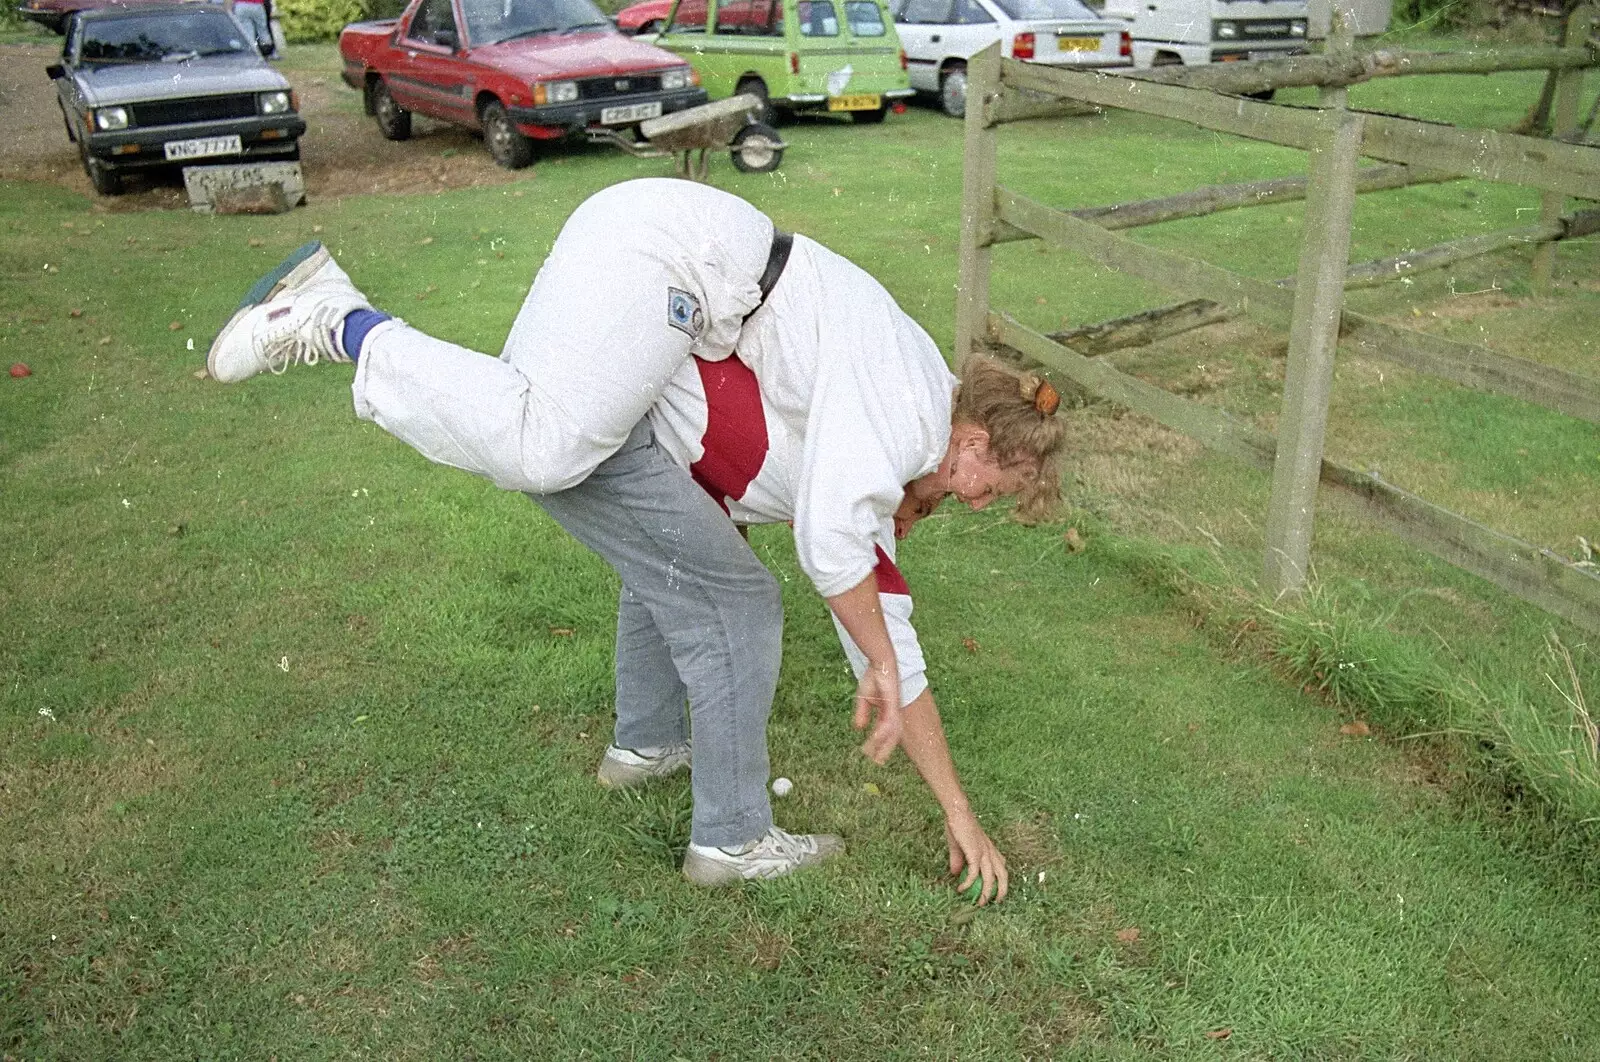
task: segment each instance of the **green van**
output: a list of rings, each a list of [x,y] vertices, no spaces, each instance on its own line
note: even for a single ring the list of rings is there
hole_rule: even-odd
[[[880,0],[677,0],[655,44],[687,59],[698,72],[711,100],[748,92],[768,101],[766,119],[774,112],[817,111],[849,113],[855,122],[881,122],[895,101],[912,96],[904,54],[892,22]]]

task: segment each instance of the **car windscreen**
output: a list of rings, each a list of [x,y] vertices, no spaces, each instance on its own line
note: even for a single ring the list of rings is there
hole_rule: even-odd
[[[462,6],[470,41],[474,44],[488,44],[548,34],[561,34],[583,29],[602,29],[611,25],[603,13],[589,0],[463,0]]]
[[[1101,18],[1078,0],[995,0],[996,5],[1002,9],[1006,15],[1015,20],[1055,19],[1092,20]]]
[[[81,30],[79,57],[81,61],[93,63],[178,61],[204,56],[250,53],[255,48],[234,18],[219,9],[198,9],[193,11],[175,12],[86,21]]]

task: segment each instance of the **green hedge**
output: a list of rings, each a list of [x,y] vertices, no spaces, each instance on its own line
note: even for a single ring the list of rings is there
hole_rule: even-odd
[[[274,14],[281,24],[286,40],[293,43],[301,43],[333,40],[344,26],[352,22],[397,16],[405,7],[407,0],[274,0]]]

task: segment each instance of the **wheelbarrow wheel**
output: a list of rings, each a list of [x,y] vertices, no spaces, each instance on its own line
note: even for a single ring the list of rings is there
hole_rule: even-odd
[[[731,161],[737,170],[748,173],[763,173],[775,171],[780,165],[784,150],[781,139],[775,129],[763,123],[755,122],[744,126],[735,135],[730,144]]]

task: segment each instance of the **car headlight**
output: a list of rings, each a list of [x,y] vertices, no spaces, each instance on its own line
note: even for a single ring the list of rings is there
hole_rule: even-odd
[[[262,115],[273,115],[289,113],[295,109],[292,93],[285,90],[261,93],[258,98],[259,104],[259,110]]]
[[[662,73],[661,86],[663,90],[677,90],[689,87],[693,82],[691,68],[687,66],[671,68]]]
[[[126,129],[130,125],[128,109],[120,106],[99,108],[95,112],[95,127],[103,131]]]
[[[1307,22],[1304,20],[1291,20],[1289,32],[1291,36],[1304,37],[1307,33]]]
[[[575,102],[578,98],[578,87],[576,81],[559,81],[536,84],[534,90],[534,105]]]
[[[1234,39],[1239,36],[1237,23],[1226,21],[1219,21],[1214,24],[1214,39],[1223,40]]]

